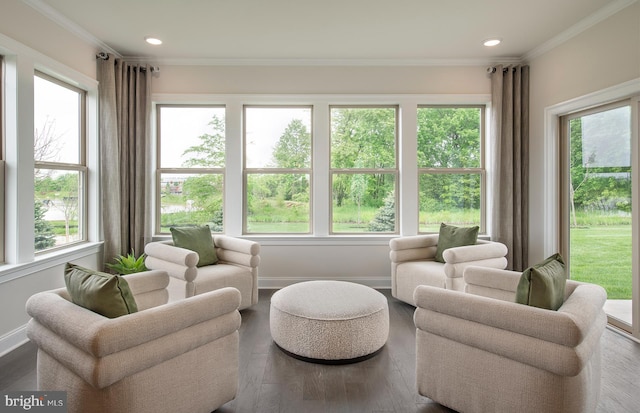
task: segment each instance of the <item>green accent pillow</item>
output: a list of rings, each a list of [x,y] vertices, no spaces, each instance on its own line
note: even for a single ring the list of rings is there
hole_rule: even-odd
[[[212,237],[211,231],[208,225],[203,226],[181,227],[170,227],[174,246],[191,250],[199,254],[199,260],[196,266],[200,267],[208,265],[217,264],[218,260]]]
[[[566,280],[566,269],[564,261],[560,254],[554,254],[546,259],[542,262],[526,269],[522,274],[516,292],[516,303],[524,304],[528,305],[552,310],[556,310],[562,306],[564,299]]]
[[[127,282],[122,276],[100,272],[82,267],[68,262],[65,267],[65,271],[64,276],[67,289],[73,303],[109,318],[115,318],[124,315],[134,313],[138,311],[137,305]]]
[[[441,223],[435,257],[435,261],[443,263],[445,262],[442,254],[446,249],[456,247],[476,244],[479,230],[479,226],[467,227],[458,227]]]

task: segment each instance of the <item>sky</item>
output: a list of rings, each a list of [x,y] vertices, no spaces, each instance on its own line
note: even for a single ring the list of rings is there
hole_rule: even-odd
[[[181,156],[187,148],[200,143],[198,137],[206,133],[210,134],[214,131],[208,124],[214,115],[224,118],[224,107],[191,107],[187,108],[163,107],[161,118],[161,168],[176,168],[181,167],[188,157]],[[311,109],[307,107],[302,108],[260,107],[247,107],[247,129],[246,133],[247,147],[247,167],[265,167],[271,160],[271,155],[275,145],[289,123],[296,118],[303,120],[309,130],[311,130]],[[230,139],[235,137],[226,137]]]

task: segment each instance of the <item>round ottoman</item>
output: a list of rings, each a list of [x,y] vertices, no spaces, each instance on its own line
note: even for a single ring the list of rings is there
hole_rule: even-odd
[[[288,286],[274,293],[271,299],[270,314],[270,327],[272,338],[277,345],[288,354],[307,361],[335,364],[349,363],[363,360],[376,354],[386,343],[389,331],[389,315],[387,299],[384,295],[369,287],[351,282],[319,280],[299,283]]]

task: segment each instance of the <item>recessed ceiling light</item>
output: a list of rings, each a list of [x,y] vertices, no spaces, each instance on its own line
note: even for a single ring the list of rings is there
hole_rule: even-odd
[[[483,42],[484,46],[490,47],[495,46],[501,43],[501,39],[495,38],[490,38],[492,39],[488,39]]]
[[[159,39],[154,37],[148,36],[146,38],[145,36],[145,41],[150,44],[154,45],[158,45],[162,44],[162,41]]]

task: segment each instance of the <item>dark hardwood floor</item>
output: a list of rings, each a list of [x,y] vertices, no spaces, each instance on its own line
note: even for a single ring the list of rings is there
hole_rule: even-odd
[[[325,412],[347,413],[372,412],[410,412],[431,413],[452,411],[418,395],[415,389],[415,332],[412,319],[414,308],[391,297],[389,290],[380,290],[389,298],[390,322],[390,334],[388,342],[380,353],[369,360],[349,365],[322,365],[309,363],[287,356],[272,343],[269,328],[269,302],[274,290],[261,290],[259,304],[242,311],[243,322],[240,331],[240,382],[237,398],[218,409],[218,413],[247,412],[283,412],[302,413]],[[602,340],[603,350],[602,389],[598,413],[640,412],[640,345],[617,332],[607,329]],[[36,390],[36,359],[34,346],[29,342],[0,359],[0,391]]]

